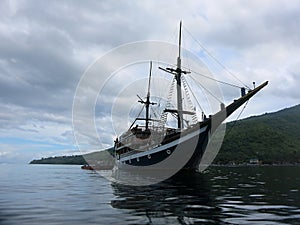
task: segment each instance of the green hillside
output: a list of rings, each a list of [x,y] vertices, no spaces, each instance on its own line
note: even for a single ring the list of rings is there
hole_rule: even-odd
[[[300,105],[289,108],[274,113],[270,113],[259,116],[252,117],[227,124],[227,129],[223,144],[214,162],[215,164],[244,163],[248,163],[252,159],[257,159],[262,163],[266,164],[275,163],[300,163]],[[106,152],[101,151],[88,154],[81,156],[66,156],[45,158],[38,160],[34,160],[29,163],[34,164],[76,164],[81,165],[86,164],[85,158],[91,164],[95,164],[100,161],[107,165],[110,158]],[[107,151],[112,155],[112,147]]]
[[[214,162],[215,163],[225,164],[233,162],[236,163],[244,163],[249,162],[250,159],[257,159],[263,163],[300,163],[300,105],[294,107],[282,110],[277,112],[249,118],[227,124],[227,130],[223,144],[219,153]]]
[[[32,164],[58,164],[75,165],[82,165],[86,164],[86,161],[85,161],[83,156],[81,155],[76,155],[72,156],[58,156],[45,158],[33,160],[29,163]]]

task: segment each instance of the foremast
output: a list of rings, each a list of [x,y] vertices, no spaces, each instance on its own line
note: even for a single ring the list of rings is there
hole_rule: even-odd
[[[148,131],[149,127],[149,118],[150,120],[149,112],[149,108],[150,104],[156,104],[151,102],[150,101],[150,86],[151,82],[152,68],[152,61],[150,61],[150,71],[149,75],[148,88],[146,100],[145,104],[146,108],[146,131]]]
[[[138,96],[140,100],[137,102],[139,102],[145,105],[146,110],[146,114],[144,119],[145,121],[145,132],[148,133],[149,133],[149,121],[151,120],[150,117],[150,105],[154,105],[157,103],[150,101],[150,87],[151,83],[152,69],[152,61],[150,61],[150,70],[148,84],[148,88],[147,92],[146,101],[145,101],[141,98]],[[142,118],[138,118],[136,119],[140,119]]]

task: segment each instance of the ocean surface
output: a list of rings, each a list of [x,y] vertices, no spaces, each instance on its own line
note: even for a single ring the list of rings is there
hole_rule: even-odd
[[[203,173],[185,174],[153,186],[139,187],[132,187],[114,184],[92,171],[81,170],[79,166],[41,165],[0,165],[0,225],[17,224],[65,224],[79,225],[88,224],[118,224],[122,225],[131,224],[248,224],[300,224],[300,166],[228,167],[211,167]]]

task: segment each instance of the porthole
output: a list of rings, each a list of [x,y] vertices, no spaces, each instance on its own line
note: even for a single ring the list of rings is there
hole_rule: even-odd
[[[141,161],[139,159],[139,157],[136,158],[137,162]]]
[[[151,159],[151,155],[148,155],[148,159]]]
[[[168,152],[166,153],[170,155],[171,154],[171,150],[168,149],[166,152]]]
[[[129,164],[131,164],[131,159],[129,159]]]

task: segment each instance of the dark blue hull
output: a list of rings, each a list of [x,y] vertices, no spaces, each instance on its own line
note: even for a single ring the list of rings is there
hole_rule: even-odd
[[[196,130],[194,129],[190,132],[171,142],[160,146],[155,149],[143,152],[138,152],[129,156],[121,158],[119,161],[121,167],[132,166],[137,168],[141,166],[145,167],[150,166],[157,165],[162,162],[173,156],[175,151],[177,155],[176,157],[180,157],[180,159],[185,159],[181,169],[186,170],[197,170],[202,157],[205,150],[208,142],[209,132],[209,126]],[[172,167],[172,164],[169,165]]]

